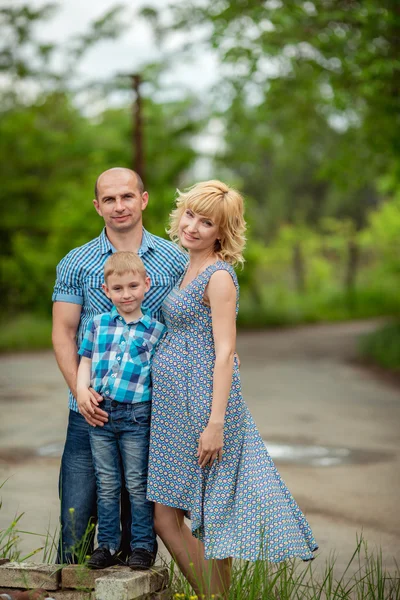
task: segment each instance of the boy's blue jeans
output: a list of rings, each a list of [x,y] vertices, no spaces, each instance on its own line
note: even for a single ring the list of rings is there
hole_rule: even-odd
[[[146,498],[151,409],[151,402],[142,402],[131,404],[122,403],[105,398],[100,407],[109,414],[109,421],[102,427],[90,427],[90,441],[96,477],[97,491],[98,535],[98,546],[117,551],[121,542],[120,523],[120,501],[123,473],[125,477],[125,486],[130,497],[132,519],[131,534],[131,550],[142,548],[153,553],[155,544],[155,535],[153,523],[153,503]]]

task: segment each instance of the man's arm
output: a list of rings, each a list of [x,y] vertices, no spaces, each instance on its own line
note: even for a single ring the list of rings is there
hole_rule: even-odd
[[[68,386],[75,397],[77,394],[77,374],[79,361],[77,352],[76,337],[81,315],[82,305],[73,303],[56,301],[53,305],[53,318],[52,341],[55,354],[58,365],[65,379]]]

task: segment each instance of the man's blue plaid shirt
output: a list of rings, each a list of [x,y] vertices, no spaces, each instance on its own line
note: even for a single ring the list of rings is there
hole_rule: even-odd
[[[102,397],[125,403],[137,403],[151,400],[151,360],[157,345],[166,329],[164,325],[145,314],[139,320],[129,323],[119,314],[114,306],[111,312],[95,316],[89,323],[79,350],[79,355],[92,359],[91,372],[91,385]]]
[[[94,316],[111,310],[112,304],[103,291],[101,286],[104,281],[103,269],[105,261],[115,250],[108,239],[104,228],[102,232],[98,237],[83,245],[70,251],[60,262],[57,267],[57,277],[52,300],[82,305],[81,317],[77,333],[77,347],[79,348],[85,331],[90,321]],[[143,261],[151,281],[151,286],[144,299],[143,307],[149,310],[152,316],[157,320],[161,319],[161,306],[164,299],[174,287],[182,274],[187,263],[187,257],[176,244],[152,234],[143,229],[142,243],[138,253]],[[78,412],[76,400],[71,392],[69,392],[69,405],[70,409]]]

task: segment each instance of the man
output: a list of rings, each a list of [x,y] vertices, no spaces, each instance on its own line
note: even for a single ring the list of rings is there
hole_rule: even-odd
[[[109,311],[113,306],[102,290],[104,262],[114,251],[134,251],[141,257],[151,281],[151,287],[145,298],[143,305],[155,319],[160,319],[162,302],[181,276],[188,260],[175,244],[151,234],[143,228],[142,214],[148,203],[149,197],[138,174],[128,169],[119,167],[110,169],[101,174],[96,181],[94,205],[97,212],[104,220],[105,226],[99,237],[68,253],[57,266],[57,277],[53,295],[53,346],[59,367],[69,387],[69,406],[70,410],[66,441],[61,464],[60,479],[61,520],[60,558],[61,562],[76,562],[78,552],[89,553],[94,529],[89,527],[96,515],[96,485],[89,439],[89,426],[100,426],[107,421],[107,413],[95,406],[95,412],[79,413],[76,401],[76,384],[78,365],[77,351],[89,320],[96,314]],[[129,537],[129,523],[125,523],[126,532]],[[122,548],[123,552],[130,553],[128,548]]]

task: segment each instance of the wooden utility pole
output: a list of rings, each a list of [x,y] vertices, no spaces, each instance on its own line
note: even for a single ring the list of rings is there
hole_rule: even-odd
[[[131,74],[132,88],[135,94],[135,98],[133,104],[132,145],[133,165],[133,169],[139,174],[144,182],[145,176],[144,152],[143,150],[143,132],[142,109],[142,100],[140,92],[141,78],[140,74]]]

